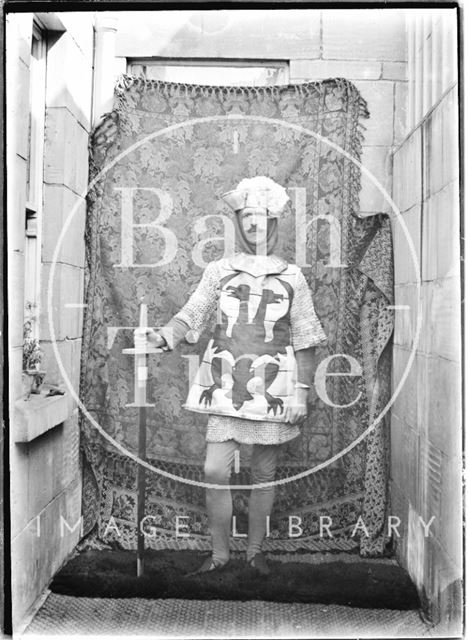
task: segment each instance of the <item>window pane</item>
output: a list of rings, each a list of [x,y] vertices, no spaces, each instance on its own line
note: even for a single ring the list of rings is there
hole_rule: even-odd
[[[44,37],[34,29],[31,45],[29,107],[28,139],[27,177],[26,194],[27,202],[35,208],[39,207],[37,201],[42,180],[42,142],[44,126],[45,96],[45,57],[46,49]]]
[[[200,65],[166,65],[148,62],[143,63],[131,62],[129,71],[131,75],[140,76],[150,79],[184,83],[208,85],[249,86],[258,86],[288,84],[287,66],[244,66]]]

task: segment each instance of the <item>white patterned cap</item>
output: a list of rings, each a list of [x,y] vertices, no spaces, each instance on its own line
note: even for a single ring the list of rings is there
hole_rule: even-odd
[[[268,216],[273,217],[279,217],[290,199],[283,187],[266,176],[255,176],[257,177],[243,179],[237,186],[236,189],[223,194],[221,198],[235,211],[248,207],[261,207],[267,209]]]

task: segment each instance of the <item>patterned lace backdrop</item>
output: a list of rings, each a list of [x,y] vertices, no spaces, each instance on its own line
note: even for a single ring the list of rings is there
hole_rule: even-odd
[[[360,121],[368,116],[366,105],[354,85],[343,79],[275,87],[212,87],[151,81],[123,76],[116,87],[114,110],[106,116],[91,138],[91,181],[116,158],[115,164],[101,175],[89,193],[86,227],[85,312],[80,394],[83,404],[104,430],[127,449],[137,455],[138,410],[125,405],[134,401],[134,359],[121,351],[133,345],[133,329],[120,330],[111,342],[107,327],[135,327],[139,321],[139,299],[145,294],[150,325],[163,325],[184,304],[203,272],[193,252],[199,240],[223,234],[223,218],[209,218],[205,228],[196,225],[207,213],[231,217],[218,195],[234,187],[244,176],[267,175],[286,187],[306,187],[307,222],[316,214],[333,214],[341,224],[342,268],[329,267],[329,224],[325,219],[311,225],[307,235],[307,266],[302,268],[314,295],[316,310],[330,342],[318,351],[320,360],[337,352],[356,357],[365,372],[360,378],[328,377],[328,394],[338,405],[352,401],[360,391],[359,401],[345,409],[330,407],[313,392],[308,418],[301,435],[283,450],[277,478],[289,477],[324,462],[349,445],[370,425],[390,397],[390,339],[393,327],[392,303],[393,281],[391,231],[387,215],[359,217],[360,168],[321,140],[280,123],[299,124],[340,146],[358,160],[365,129]],[[383,554],[387,539],[389,435],[385,417],[372,432],[342,457],[305,478],[278,485],[267,550],[358,549],[363,556]],[[182,410],[188,387],[188,355],[202,354],[210,334],[209,326],[197,345],[184,344],[173,353],[150,356],[147,398],[156,405],[148,411],[148,462],[182,478],[203,480],[206,416]],[[84,414],[80,414],[83,469],[83,510],[85,531],[90,539],[136,549],[136,464],[99,434]],[[146,515],[152,515],[154,537],[146,537],[148,547],[210,549],[203,489],[148,471]],[[135,224],[152,222],[162,213],[158,196],[143,187],[162,189],[171,195],[174,209],[163,225],[177,237],[177,252],[165,265],[119,268],[122,259],[122,187],[138,187],[133,199]],[[134,264],[152,264],[164,258],[165,243],[162,234],[148,226],[134,227]],[[295,263],[295,209],[293,205],[281,222],[281,256]],[[246,531],[248,490],[233,492],[238,531]],[[250,483],[248,445],[241,450],[241,472],[233,475],[231,482]],[[189,516],[191,538],[175,538],[175,515]],[[223,242],[205,242],[201,255],[206,262],[222,256]],[[288,515],[300,516],[304,533],[298,538],[288,538]],[[331,517],[333,538],[319,537],[319,516]],[[186,125],[191,119],[242,114],[259,119],[224,118]],[[370,535],[349,536],[360,515]],[[184,125],[146,141],[150,135],[178,122]],[[232,548],[244,549],[245,539],[235,537]],[[290,190],[293,202],[298,191]]]

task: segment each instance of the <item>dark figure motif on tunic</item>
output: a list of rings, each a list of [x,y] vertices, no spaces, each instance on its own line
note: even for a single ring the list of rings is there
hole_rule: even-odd
[[[268,392],[280,369],[279,354],[286,355],[286,346],[290,344],[290,325],[289,312],[293,294],[293,290],[290,284],[275,276],[272,288],[264,288],[260,291],[252,290],[250,285],[244,283],[232,284],[239,274],[235,273],[224,278],[220,285],[219,305],[221,322],[217,325],[213,339],[213,357],[211,361],[211,373],[214,383],[200,394],[199,403],[206,407],[211,406],[214,390],[223,388],[223,375],[232,377],[232,388],[224,394],[230,398],[235,411],[241,409],[245,402],[253,400],[252,385],[261,380],[262,392],[268,407],[267,412],[280,415],[283,411],[284,400]]]

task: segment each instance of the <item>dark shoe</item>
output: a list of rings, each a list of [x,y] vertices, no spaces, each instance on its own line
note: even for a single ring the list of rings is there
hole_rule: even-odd
[[[249,565],[258,571],[261,575],[265,575],[265,576],[270,574],[270,570],[267,563],[264,555],[260,551],[248,562]]]
[[[186,574],[185,578],[186,577],[192,576],[209,572],[219,569],[225,566],[228,562],[222,563],[215,563],[210,555],[205,560],[201,566],[196,571]]]

